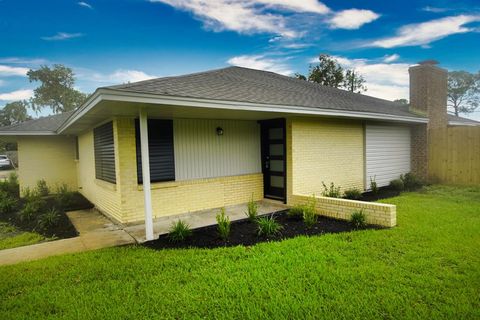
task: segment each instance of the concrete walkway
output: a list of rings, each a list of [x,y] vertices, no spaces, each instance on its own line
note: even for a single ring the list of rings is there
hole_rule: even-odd
[[[166,234],[171,226],[172,222],[176,221],[180,219],[189,224],[192,229],[208,226],[216,224],[216,215],[220,212],[220,208],[198,211],[172,216],[158,218],[154,220],[154,238],[158,238],[159,235]],[[258,202],[258,209],[259,215],[262,215],[287,209],[288,207],[284,204],[278,201],[270,200],[266,199]],[[246,218],[245,212],[247,212],[247,204],[241,204],[239,205],[229,206],[225,207],[226,214],[230,219],[230,221],[234,221]],[[123,229],[130,234],[138,243],[142,243],[146,241],[145,236],[145,227],[143,223],[140,224],[127,226]]]
[[[135,243],[135,240],[126,232],[95,210],[81,210],[69,212],[67,214],[80,235],[78,237],[47,242],[22,247],[0,250],[0,265],[14,264],[19,262],[35,260],[57,255],[80,252]]]

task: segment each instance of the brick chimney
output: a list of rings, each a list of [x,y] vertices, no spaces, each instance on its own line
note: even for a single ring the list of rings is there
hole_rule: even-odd
[[[427,116],[429,119],[428,129],[432,129],[447,126],[447,77],[448,71],[437,66],[438,62],[434,60],[427,60],[409,68],[410,82],[410,110],[415,113]]]

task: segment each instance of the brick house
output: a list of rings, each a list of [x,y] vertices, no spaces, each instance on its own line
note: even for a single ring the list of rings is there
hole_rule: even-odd
[[[21,188],[34,187],[39,178],[51,185],[65,183],[73,190],[78,190],[103,213],[122,223],[145,221],[147,229],[153,218],[230,205],[268,198],[292,204],[311,194],[322,194],[322,182],[333,183],[345,190],[351,188],[368,190],[372,178],[382,187],[408,171],[427,178],[427,155],[428,128],[452,124],[474,125],[474,121],[446,115],[446,71],[428,62],[410,68],[411,89],[409,106],[291,78],[270,72],[234,67],[175,77],[162,78],[114,86],[98,88],[85,104],[75,111],[29,121],[18,125],[0,128],[0,136],[18,141],[19,179]],[[366,209],[390,211],[388,219],[371,221],[390,226],[396,225],[394,208],[371,205]],[[346,200],[325,200],[320,204],[333,209],[356,205]]]

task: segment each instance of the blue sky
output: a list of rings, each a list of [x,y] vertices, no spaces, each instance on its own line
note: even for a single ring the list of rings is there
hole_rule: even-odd
[[[335,56],[346,67],[354,68],[366,77],[368,90],[367,94],[387,99],[408,98],[408,66],[425,59],[436,59],[448,70],[480,71],[480,4],[478,0],[456,1],[377,1],[257,0],[87,0],[83,1],[55,0],[40,1],[0,0],[0,106],[12,100],[28,98],[35,86],[25,76],[26,70],[45,64],[62,63],[76,71],[78,89],[90,93],[100,86],[237,65],[268,70],[289,75],[296,72],[307,73],[309,65],[319,53],[328,53]],[[469,117],[480,119],[480,110]]]

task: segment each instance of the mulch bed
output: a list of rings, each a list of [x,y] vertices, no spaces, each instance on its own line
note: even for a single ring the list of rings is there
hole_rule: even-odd
[[[257,224],[245,219],[231,222],[231,232],[228,241],[224,241],[219,238],[217,230],[217,226],[211,226],[194,229],[191,237],[181,242],[172,242],[167,235],[162,235],[156,240],[150,241],[143,244],[146,247],[154,249],[177,248],[187,248],[191,247],[202,248],[228,247],[241,245],[250,246],[260,242],[277,241],[303,235],[310,236],[351,231],[356,229],[348,221],[340,220],[319,216],[316,224],[311,229],[307,229],[304,224],[302,219],[289,218],[287,215],[287,210],[277,212],[273,213],[274,219],[284,227],[279,235],[271,237],[261,237],[257,235]],[[379,229],[382,227],[374,226],[369,226],[365,229]]]
[[[64,210],[59,208],[53,196],[48,196],[42,199],[46,202],[45,207],[48,211],[51,208],[57,208],[60,217],[57,225],[46,230],[40,230],[37,225],[37,221],[24,221],[20,220],[16,212],[1,215],[0,220],[4,221],[16,227],[20,230],[29,232],[34,231],[46,237],[55,237],[61,239],[71,238],[78,236],[78,233],[66,214],[67,211],[87,209],[93,208],[93,205],[79,193],[74,193],[70,205]],[[22,198],[20,201],[20,206],[23,207],[24,201]]]
[[[394,190],[388,187],[381,187],[377,193],[377,194],[371,193],[373,192],[368,192],[362,193],[362,194],[361,198],[356,200],[371,202],[383,199],[399,196],[401,193],[400,191]]]

